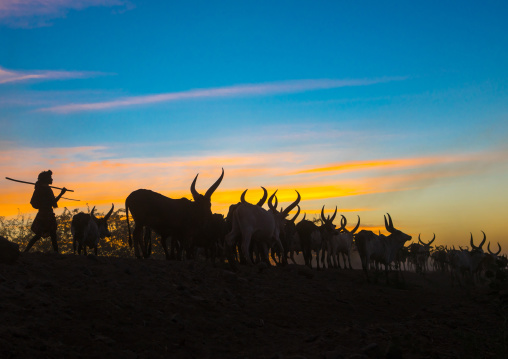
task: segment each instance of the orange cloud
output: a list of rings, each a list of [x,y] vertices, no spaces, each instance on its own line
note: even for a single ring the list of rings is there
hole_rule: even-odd
[[[368,161],[353,161],[333,164],[326,166],[311,168],[294,172],[293,174],[303,174],[329,172],[341,172],[362,171],[378,169],[384,170],[389,169],[411,168],[439,164],[455,163],[469,161],[477,161],[483,158],[476,155],[460,155],[458,156],[438,156],[413,158],[391,159]]]

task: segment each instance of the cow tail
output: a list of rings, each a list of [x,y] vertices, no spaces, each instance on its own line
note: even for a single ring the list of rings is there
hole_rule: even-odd
[[[129,218],[129,211],[127,201],[125,205],[126,212],[126,216],[128,228],[129,240],[128,239],[129,247],[130,248],[132,248],[133,245],[132,244],[131,232]]]

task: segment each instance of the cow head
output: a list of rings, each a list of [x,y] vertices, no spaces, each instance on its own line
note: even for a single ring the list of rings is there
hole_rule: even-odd
[[[333,220],[335,219],[337,212],[337,205],[334,212],[334,213],[330,219],[330,216],[326,217],[325,218],[324,211],[324,206],[325,208],[324,204],[321,211],[321,216],[322,224],[320,228],[323,240],[329,240],[332,236],[340,234],[338,233],[340,232],[336,229],[334,223],[333,225]]]
[[[291,210],[295,208],[299,204],[301,197],[297,190],[297,199],[285,209],[279,212],[276,208],[278,203],[277,202],[276,195],[277,189],[270,197],[268,201],[268,205],[270,209],[274,216],[277,228],[280,233],[284,228],[286,218]],[[275,204],[272,203],[275,197]]]
[[[265,202],[267,198],[267,191],[264,187],[260,187],[262,188],[264,193],[262,197],[258,202],[256,205],[262,207]],[[245,194],[246,196],[247,189],[242,193],[241,198],[241,203],[248,203],[245,199]]]
[[[353,235],[358,229],[360,224],[360,218],[358,215],[358,220],[357,224],[354,228],[353,230],[349,231],[346,228],[347,223],[347,219],[342,215],[341,216],[341,227],[339,228],[338,229],[339,232],[344,232],[349,233]]]
[[[95,217],[94,211],[95,209],[95,205],[93,208],[91,212],[91,216],[94,221],[97,225],[99,230],[100,238],[103,239],[106,237],[111,237],[111,234],[109,230],[108,224],[107,222],[111,215],[114,209],[114,204],[112,204],[112,206],[110,210],[106,215],[105,217],[98,219],[100,218]]]
[[[482,248],[486,240],[486,236],[484,232],[482,230],[483,235],[483,239],[479,246],[478,247],[474,245],[473,240],[473,236],[471,232],[470,235],[471,233],[470,242],[472,249],[472,251],[483,253],[484,252]]]
[[[411,240],[412,237],[395,228],[392,221],[391,217],[387,212],[388,218],[388,222],[385,215],[384,217],[385,225],[386,230],[391,234],[387,237],[394,239],[402,245],[407,241]]]
[[[212,215],[211,206],[211,197],[214,192],[220,184],[224,176],[224,169],[222,169],[222,173],[218,180],[206,191],[205,195],[200,194],[195,187],[197,179],[199,174],[197,174],[193,181],[191,185],[191,192],[195,203],[198,208],[197,213],[200,218],[209,217]]]
[[[423,251],[428,252],[430,253],[430,249],[433,248],[431,245],[435,240],[435,232],[433,235],[433,239],[428,242],[429,243],[425,243],[420,239],[421,234],[419,234],[418,239],[420,245],[421,243],[422,248],[423,249],[419,251]]]

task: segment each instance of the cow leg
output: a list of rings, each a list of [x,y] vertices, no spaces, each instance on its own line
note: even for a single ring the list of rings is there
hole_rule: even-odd
[[[139,225],[136,224],[133,233],[133,244],[136,258],[141,259],[140,249],[140,247],[143,252],[144,250],[144,246],[140,246],[143,238],[143,226]],[[145,255],[145,253],[142,254]]]
[[[348,263],[350,271],[351,270],[353,269],[352,265],[351,256],[351,251],[350,249],[347,253]],[[343,266],[346,267],[345,265]],[[345,262],[343,263],[345,264]]]
[[[161,235],[161,244],[163,248],[165,255],[167,261],[168,259],[169,261],[170,257],[168,250],[167,245],[168,236],[164,235]]]
[[[242,243],[242,249],[245,259],[247,265],[252,266],[253,264],[249,251],[252,237],[252,233],[250,232],[246,232],[248,233],[242,233],[243,240]]]

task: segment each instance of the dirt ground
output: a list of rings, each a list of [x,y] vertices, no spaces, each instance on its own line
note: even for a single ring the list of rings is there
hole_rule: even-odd
[[[507,358],[507,311],[500,305],[500,291],[484,286],[464,288],[451,287],[448,274],[430,273],[424,276],[408,272],[404,273],[404,282],[392,275],[393,284],[387,285],[382,276],[377,283],[367,283],[361,270],[311,270],[301,265],[240,267],[240,271],[235,274],[226,268],[199,261],[174,262],[155,259],[139,260],[128,258],[64,255],[36,252],[22,255],[14,265],[0,264],[0,358],[294,358]]]

